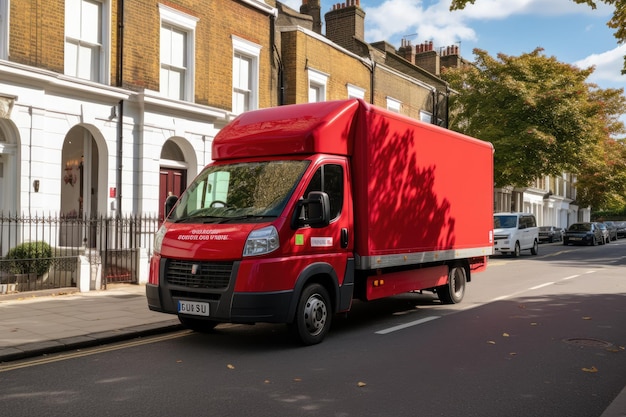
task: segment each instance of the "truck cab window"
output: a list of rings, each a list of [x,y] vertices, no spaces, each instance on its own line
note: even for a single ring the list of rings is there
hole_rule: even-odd
[[[334,164],[327,164],[318,168],[311,180],[304,194],[305,198],[311,191],[322,191],[328,194],[330,202],[330,208],[331,220],[337,218],[341,212],[341,210],[343,203],[343,170],[342,166]]]

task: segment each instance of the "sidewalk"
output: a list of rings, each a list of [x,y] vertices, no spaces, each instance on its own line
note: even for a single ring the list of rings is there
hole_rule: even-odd
[[[149,311],[145,294],[145,285],[123,284],[112,284],[106,290],[81,293],[74,288],[70,288],[8,295],[0,295],[0,363],[23,358],[72,349],[82,348],[180,328],[179,320],[175,316]]]
[[[147,304],[144,285],[122,284],[109,285],[107,290],[80,293],[75,288],[10,295],[0,295],[0,363],[8,361],[68,350],[88,347],[181,328],[178,320],[175,316],[149,311]],[[600,417],[626,417],[626,386],[613,402]]]

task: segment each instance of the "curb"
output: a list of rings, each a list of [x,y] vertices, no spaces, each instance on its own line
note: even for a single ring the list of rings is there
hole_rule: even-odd
[[[172,332],[184,329],[178,320],[170,320],[170,321],[141,325],[115,330],[100,332],[55,340],[44,341],[9,347],[4,348],[0,348],[0,364],[7,362],[71,350],[85,348],[158,334]]]

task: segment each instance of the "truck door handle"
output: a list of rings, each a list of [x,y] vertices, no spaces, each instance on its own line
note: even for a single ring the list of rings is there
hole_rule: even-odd
[[[346,228],[342,228],[341,231],[341,247],[343,248],[347,248],[348,246],[348,229]]]

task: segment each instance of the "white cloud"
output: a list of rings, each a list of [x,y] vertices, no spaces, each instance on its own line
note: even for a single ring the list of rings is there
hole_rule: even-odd
[[[608,51],[597,54],[593,54],[573,64],[581,68],[587,68],[591,66],[595,67],[594,73],[589,77],[589,81],[598,84],[602,84],[606,85],[607,83],[616,84],[616,87],[623,87],[626,83],[626,75],[620,75],[624,64],[624,56],[626,56],[626,43]]]
[[[387,0],[375,7],[364,7],[366,14],[366,40],[372,42],[383,40],[393,41],[403,37],[412,38],[416,33],[420,42],[432,39],[435,45],[450,45],[459,40],[476,40],[476,32],[465,23],[464,13],[450,13],[448,0],[426,6],[422,0]]]

